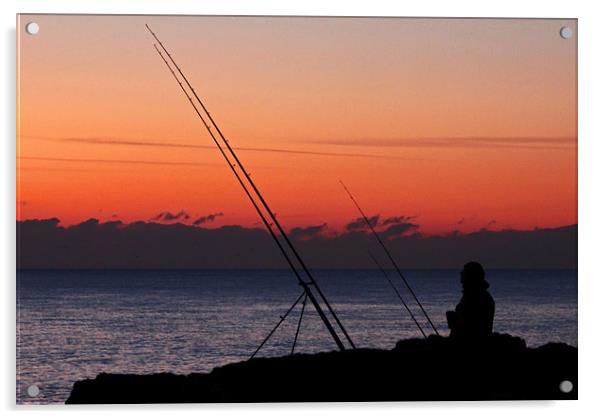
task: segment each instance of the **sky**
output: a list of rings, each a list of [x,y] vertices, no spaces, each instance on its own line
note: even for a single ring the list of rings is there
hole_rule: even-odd
[[[204,217],[203,227],[256,226],[259,219],[153,46],[153,40],[143,25],[149,23],[189,78],[286,229],[327,224],[322,234],[336,234],[359,215],[338,182],[343,179],[368,214],[385,217],[411,217],[421,234],[468,233],[485,229],[494,231],[560,227],[577,223],[577,167],[576,36],[565,40],[558,35],[562,25],[578,30],[574,20],[341,18],[183,17],[20,15],[18,35],[17,220],[58,218],[63,226],[76,225],[88,219],[193,223]],[[41,25],[38,35],[27,35],[22,28],[31,20]]]

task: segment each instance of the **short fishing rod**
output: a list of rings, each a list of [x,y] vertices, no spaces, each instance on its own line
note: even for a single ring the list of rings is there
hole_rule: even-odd
[[[286,251],[278,239],[270,224],[260,209],[238,173],[234,165],[227,156],[224,150],[215,137],[209,126],[199,111],[194,102],[171,67],[155,44],[154,47],[155,49],[168,68],[192,106],[213,140],[247,196],[282,253],[298,280],[300,285],[309,298],[336,344],[341,351],[346,350],[329,320],[326,316],[310,288],[308,283],[303,280]]]
[[[352,348],[356,348],[351,338],[313,276],[303,260],[292,243],[273,212],[267,203],[242,163],[215,121],[207,109],[199,96],[169,52],[155,33],[150,28],[147,24],[145,26],[158,43],[187,85],[207,116],[213,127],[217,130],[218,134],[248,182],[281,235],[305,273],[309,279],[309,283],[314,286],[318,294],[325,304],[327,308]]]
[[[387,273],[380,264],[371,252],[368,252],[369,255],[381,272],[386,279],[405,308],[423,336],[426,340],[427,336],[425,333],[409,307],[402,296],[399,292]]]
[[[349,196],[352,201],[353,202],[371,231],[381,246],[400,277],[411,294],[420,308],[435,333],[439,336],[439,333],[428,315],[426,311],[411,287],[395,261],[391,254],[370,222],[368,218],[355,199],[349,190],[341,180],[339,180],[340,183]]]

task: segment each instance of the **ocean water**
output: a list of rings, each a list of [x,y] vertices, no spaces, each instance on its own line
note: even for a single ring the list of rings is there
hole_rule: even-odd
[[[64,403],[75,381],[93,377],[102,372],[145,374],[159,372],[187,373],[209,371],[216,366],[247,359],[300,294],[301,290],[288,270],[106,271],[20,271],[17,276],[17,403]],[[577,346],[577,270],[489,270],[490,291],[496,301],[495,331],[522,336],[531,347],[557,340]],[[315,270],[313,274],[358,347],[392,348],[399,339],[421,336],[380,272],[375,270]],[[461,295],[458,270],[415,270],[404,273],[440,332],[447,335],[445,312],[455,307]],[[309,353],[336,349],[314,309],[308,303],[302,323],[296,351]],[[300,303],[260,352],[258,356],[275,356],[289,354],[300,312]],[[34,383],[41,389],[37,397],[29,397],[26,389]],[[404,292],[403,284],[390,272],[400,290]],[[411,305],[417,317],[420,311],[415,303]],[[409,304],[412,298],[405,292]],[[425,331],[429,325],[423,320]]]

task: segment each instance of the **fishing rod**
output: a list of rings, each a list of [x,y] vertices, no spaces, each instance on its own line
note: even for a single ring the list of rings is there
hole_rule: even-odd
[[[339,180],[340,183],[349,196],[352,201],[353,202],[371,231],[381,246],[407,288],[420,308],[422,312],[428,321],[433,330],[439,337],[439,333],[428,315],[426,311],[411,287],[395,261],[391,254],[370,222],[368,218],[355,199],[349,190],[341,180]]]
[[[353,349],[355,349],[354,343],[313,276],[295,248],[273,212],[267,203],[242,163],[215,121],[207,109],[199,96],[169,52],[155,33],[154,33],[146,23],[145,26],[158,43],[180,75],[194,96],[225,145],[228,151],[233,158],[249,184],[276,227],[302,269],[309,279],[309,284],[313,286],[324,303],[340,329]],[[217,140],[213,138],[217,145]],[[308,298],[312,299],[311,294]],[[212,131],[207,127],[210,132]]]
[[[173,70],[156,45],[153,46],[166,65],[184,93],[207,130],[230,168],[260,217],[262,221],[275,241],[298,280],[300,285],[308,296],[322,320],[326,326],[337,346],[341,350],[345,349],[335,330],[323,311],[317,300],[309,288],[309,284],[304,281],[297,270],[289,256],[281,244],[273,230],[271,225],[266,218],[256,203],[247,187],[236,170],[234,165],[230,160],[221,146],[205,120],[194,103],[192,99]]]
[[[407,304],[405,300],[399,292],[387,273],[380,264],[372,253],[368,252],[369,255],[381,272],[388,282],[403,305],[408,312],[411,318],[414,322],[425,339],[427,338],[427,336],[420,325]]]

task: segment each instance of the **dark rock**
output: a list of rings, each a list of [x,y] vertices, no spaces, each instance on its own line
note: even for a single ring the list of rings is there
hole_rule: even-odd
[[[133,403],[266,402],[460,400],[571,399],[577,399],[577,348],[565,344],[551,343],[538,348],[527,348],[522,339],[508,335],[494,335],[488,340],[476,342],[459,342],[431,335],[428,339],[415,339],[400,341],[393,350],[362,349],[314,354],[300,354],[276,358],[259,358],[215,368],[211,373],[183,375],[166,374],[136,375],[100,374],[96,378],[75,382],[67,404]],[[574,387],[570,393],[560,392],[560,382],[570,380]]]

